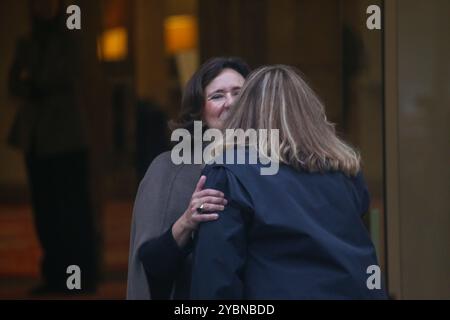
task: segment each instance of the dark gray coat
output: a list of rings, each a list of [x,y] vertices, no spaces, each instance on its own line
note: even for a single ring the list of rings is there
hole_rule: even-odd
[[[165,152],[157,157],[151,164],[139,186],[134,205],[131,227],[129,259],[128,274],[127,299],[151,299],[147,278],[142,264],[138,256],[138,249],[145,241],[162,235],[183,213],[186,209],[201,173],[203,165],[176,165],[171,162],[170,152]],[[175,286],[183,286],[190,282],[190,259],[187,259],[182,267],[183,272],[175,282]]]
[[[12,95],[22,99],[8,137],[9,144],[27,153],[33,151],[38,156],[50,156],[80,150],[87,148],[87,144],[80,101],[78,92],[80,63],[75,41],[65,33],[53,31],[47,33],[45,41],[35,37],[29,37],[19,40],[9,77],[9,88]],[[29,80],[20,79],[23,73],[29,74]]]

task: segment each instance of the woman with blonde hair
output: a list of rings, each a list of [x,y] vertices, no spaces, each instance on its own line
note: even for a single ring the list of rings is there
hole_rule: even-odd
[[[205,167],[204,173],[207,177],[206,187],[222,191],[228,202],[219,219],[201,225],[196,235],[191,288],[191,298],[196,299],[378,299],[387,297],[380,281],[372,281],[367,271],[369,267],[378,265],[375,249],[361,218],[369,209],[369,194],[361,172],[359,155],[352,147],[337,137],[334,127],[326,118],[324,106],[313,91],[293,67],[278,65],[263,67],[253,72],[244,85],[230,115],[224,122],[224,129],[278,129],[279,145],[260,140],[256,145],[250,146],[245,142],[238,145],[226,140],[216,144],[215,150],[245,149],[247,153],[254,148],[258,148],[258,154],[279,162],[279,171],[273,175],[262,175],[260,170],[264,165],[259,161],[252,164],[226,163],[220,165],[218,161]]]

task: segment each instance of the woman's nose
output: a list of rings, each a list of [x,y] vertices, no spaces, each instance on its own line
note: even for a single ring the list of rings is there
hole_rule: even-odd
[[[229,94],[226,94],[226,98],[224,103],[224,107],[229,108],[232,104],[234,102],[234,98],[231,94],[227,93]]]

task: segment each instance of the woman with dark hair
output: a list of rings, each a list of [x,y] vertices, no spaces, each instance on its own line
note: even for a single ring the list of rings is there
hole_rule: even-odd
[[[200,222],[218,219],[217,212],[222,211],[226,202],[221,192],[211,189],[202,190],[207,177],[199,176],[204,165],[192,164],[174,164],[171,159],[171,152],[164,152],[153,161],[139,186],[134,206],[131,230],[128,278],[127,299],[185,299],[189,297],[191,270],[190,265],[191,235]],[[191,133],[194,128],[194,121],[202,121],[203,127],[220,129],[232,103],[239,93],[245,79],[250,71],[248,65],[239,58],[222,57],[211,59],[204,63],[188,82],[184,90],[180,115],[169,124],[171,129],[186,129]],[[201,214],[197,212],[200,205],[209,214]]]

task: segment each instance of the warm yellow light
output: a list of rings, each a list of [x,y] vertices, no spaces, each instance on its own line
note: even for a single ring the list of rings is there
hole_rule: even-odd
[[[198,38],[197,23],[195,17],[190,15],[177,15],[166,18],[165,23],[165,39],[166,51],[171,54],[178,53],[184,51],[193,49],[197,47]]]
[[[124,60],[128,53],[128,41],[127,32],[125,28],[119,27],[106,30],[102,35],[99,40],[99,55],[101,60],[110,62]]]

